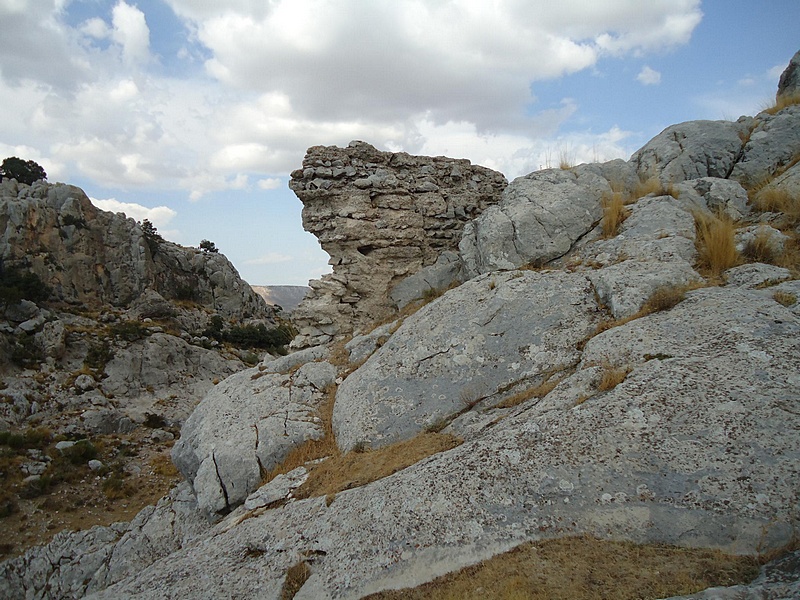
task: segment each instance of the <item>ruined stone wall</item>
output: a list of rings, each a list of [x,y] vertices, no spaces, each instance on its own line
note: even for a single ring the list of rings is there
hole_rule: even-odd
[[[442,251],[457,249],[464,224],[479,215],[487,206],[497,202],[507,183],[503,175],[465,160],[383,152],[364,142],[352,142],[347,148],[315,146],[307,150],[302,169],[293,171],[290,186],[303,203],[303,226],[318,238],[322,247],[330,256],[333,273],[310,283],[312,291],[292,315],[300,333],[292,345],[297,348],[319,345],[362,329],[395,311],[387,292],[399,281],[436,261]]]

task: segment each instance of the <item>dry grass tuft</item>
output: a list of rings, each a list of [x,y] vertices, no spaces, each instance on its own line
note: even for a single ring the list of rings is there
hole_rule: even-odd
[[[779,291],[775,291],[772,296],[775,301],[786,307],[792,306],[797,303],[797,298],[795,294]]]
[[[451,449],[461,444],[464,440],[448,434],[432,433],[421,433],[414,438],[375,450],[352,451],[344,455],[338,454],[312,467],[308,479],[293,495],[297,498],[304,498],[320,496],[330,496],[344,490],[362,486],[395,473],[431,455]]]
[[[288,569],[281,592],[281,600],[292,600],[302,587],[311,575],[311,571],[308,565],[305,561],[301,561]]]
[[[676,285],[674,286],[664,286],[655,290],[644,304],[640,310],[641,316],[658,312],[669,310],[685,299],[686,292],[697,287],[696,286],[686,285]]]
[[[412,589],[383,591],[366,597],[372,600],[417,600],[482,599],[486,598],[532,600],[594,600],[600,598],[613,598],[617,600],[637,600],[645,598],[659,598],[690,594],[712,586],[728,586],[752,581],[758,575],[758,560],[753,557],[727,555],[717,550],[683,548],[664,545],[638,545],[628,542],[605,541],[589,537],[570,537],[524,544],[510,551]]]
[[[734,236],[735,228],[733,221],[729,218],[722,214],[716,215],[700,212],[694,212],[696,228],[696,246],[699,255],[698,266],[705,275],[718,278],[723,271],[736,265],[740,260],[739,254],[736,249]]]
[[[555,372],[545,376],[544,380],[538,385],[528,389],[524,390],[506,398],[494,406],[494,408],[509,408],[517,406],[522,403],[534,398],[539,399],[543,398],[553,390],[564,377],[556,377]]]
[[[625,198],[623,192],[612,192],[609,194],[604,194],[602,198],[603,215],[601,223],[602,231],[602,237],[606,239],[616,236],[620,226],[630,214],[630,210],[625,207]]]
[[[611,390],[624,381],[624,380],[631,371],[631,368],[615,368],[608,365],[604,365],[600,381],[598,385],[598,390],[602,392]]]
[[[800,92],[795,92],[790,94],[783,94],[776,97],[776,102],[771,106],[765,109],[764,112],[774,115],[791,105],[800,104]]]
[[[778,257],[773,246],[770,242],[770,236],[767,230],[762,227],[756,234],[753,239],[746,244],[742,251],[743,258],[749,262],[756,262],[774,264],[777,262]]]
[[[633,199],[637,199],[652,194],[657,196],[668,195],[678,199],[679,194],[672,183],[664,185],[658,176],[651,176],[650,178],[641,180],[639,182],[634,189],[632,195]]]
[[[771,187],[765,187],[754,194],[753,204],[756,209],[763,212],[777,212],[783,214],[783,221],[785,226],[790,227],[800,224],[800,197],[790,194],[787,190]]]

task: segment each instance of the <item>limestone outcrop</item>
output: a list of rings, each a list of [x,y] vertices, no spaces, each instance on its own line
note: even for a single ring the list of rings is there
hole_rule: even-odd
[[[17,184],[16,180],[4,180],[0,185],[0,256],[5,266],[21,265],[38,275],[53,291],[55,297],[66,302],[100,307],[103,303],[125,308],[147,290],[154,290],[168,300],[191,300],[229,317],[264,319],[271,317],[272,312],[261,299],[239,276],[232,264],[221,254],[182,247],[162,239],[157,234],[148,236],[135,221],[94,207],[83,191],[74,186],[39,182],[31,186]]]
[[[442,252],[457,249],[464,225],[498,200],[507,181],[501,174],[463,160],[414,156],[404,153],[381,152],[365,142],[353,142],[346,148],[316,146],[309,149],[303,161],[303,168],[293,172],[290,186],[303,203],[303,226],[318,238],[322,247],[330,256],[333,273],[310,283],[312,291],[294,312],[293,319],[300,331],[292,346],[299,348],[330,342],[334,338],[340,339],[391,313],[396,307],[388,295],[395,284],[424,267],[434,264]]]

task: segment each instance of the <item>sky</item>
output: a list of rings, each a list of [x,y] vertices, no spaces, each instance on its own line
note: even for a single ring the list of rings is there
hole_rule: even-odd
[[[551,166],[626,158],[669,125],[694,119],[732,119],[755,114],[773,102],[779,76],[799,47],[800,0],[249,0],[0,0],[0,158],[15,156],[41,164],[50,180],[79,185],[98,207],[152,222],[164,238],[191,247],[208,238],[231,260],[244,279],[253,285],[303,285],[331,270],[316,238],[302,230],[300,202],[287,186],[290,172],[301,167],[306,148],[315,145],[346,145],[352,140],[364,140],[383,150],[462,158],[503,172],[508,179]]]

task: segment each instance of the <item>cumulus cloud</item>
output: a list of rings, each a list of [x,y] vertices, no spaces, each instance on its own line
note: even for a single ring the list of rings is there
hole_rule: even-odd
[[[151,208],[135,203],[122,202],[113,198],[107,199],[100,199],[90,198],[93,205],[102,210],[117,213],[122,212],[128,217],[141,221],[147,219],[157,227],[162,227],[167,225],[178,213],[167,206],[159,206]]]
[[[638,74],[636,78],[642,85],[656,85],[660,84],[661,80],[661,73],[657,71],[646,65],[645,65]]]
[[[215,191],[257,188],[272,189],[298,164],[311,144],[343,144],[362,138],[384,149],[453,154],[514,173],[542,161],[547,149],[541,138],[556,136],[578,107],[569,101],[555,107],[538,107],[533,91],[537,82],[594,67],[603,56],[648,53],[685,43],[702,16],[698,0],[589,0],[554,3],[541,0],[453,1],[263,0],[166,0],[186,28],[172,58],[156,51],[161,60],[203,61],[204,73],[183,72],[172,77],[156,63],[146,13],[133,2],[118,0],[111,11],[70,26],[63,16],[71,5],[60,0],[39,0],[16,11],[12,2],[0,2],[0,103],[18,118],[0,124],[0,141],[22,139],[64,172],[71,172],[103,185],[127,188],[150,185],[185,190],[193,201]],[[600,147],[603,154],[624,144],[609,141],[608,133],[584,132],[574,148]]]

